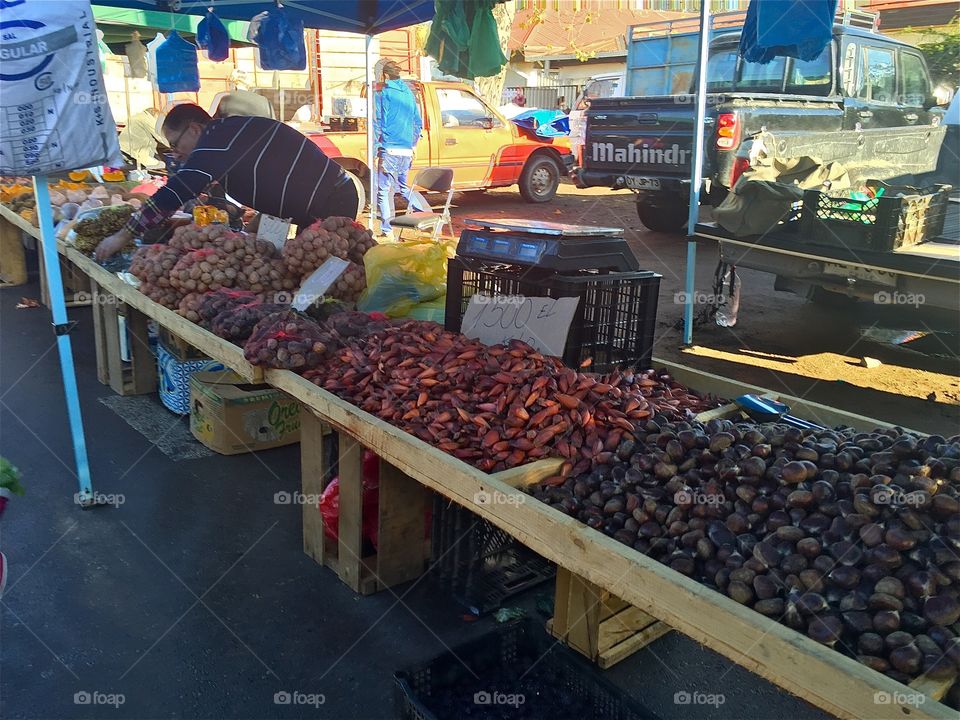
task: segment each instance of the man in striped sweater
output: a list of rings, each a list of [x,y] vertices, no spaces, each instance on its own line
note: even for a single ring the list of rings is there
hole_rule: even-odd
[[[354,216],[358,208],[358,195],[352,180],[310,140],[289,126],[268,118],[239,116],[213,119],[198,105],[182,104],[173,108],[163,121],[162,132],[174,154],[183,161],[181,169],[134,214],[124,229],[104,239],[95,250],[97,260],[104,260],[122,249],[132,239],[156,227],[213,183],[217,183],[235,200],[260,212],[287,219],[302,227],[332,215]]]

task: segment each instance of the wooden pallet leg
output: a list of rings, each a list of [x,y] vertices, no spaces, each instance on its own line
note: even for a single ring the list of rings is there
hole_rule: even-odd
[[[107,366],[107,358],[108,354],[105,330],[105,321],[102,313],[103,301],[109,297],[103,294],[95,280],[91,279],[90,284],[93,307],[92,311],[96,362],[98,379],[101,384],[109,385],[109,372]]]
[[[28,280],[26,266],[25,253],[22,238],[22,230],[5,218],[0,218],[0,286],[16,286],[25,284]]]
[[[569,643],[592,659],[597,657],[599,652],[599,631],[601,604],[600,591],[598,587],[580,577],[570,573],[568,606],[567,607],[567,631],[566,636]]]
[[[427,488],[390,464],[380,459],[379,490],[378,546],[376,576],[379,588],[390,587],[419,577],[423,572],[429,554],[424,542],[425,516],[430,498]]]
[[[127,394],[148,394],[157,391],[158,376],[156,360],[150,347],[148,326],[149,318],[143,313],[129,306],[124,306],[124,310],[132,368],[132,375],[127,390]]]
[[[106,371],[107,383],[117,394],[125,395],[124,370],[121,354],[121,347],[118,317],[118,300],[115,296],[101,293],[99,297],[98,310],[100,314],[102,332],[104,339],[104,350],[105,354],[103,365]]]
[[[339,441],[339,509],[337,571],[341,580],[356,592],[361,592],[361,577],[363,569],[362,556],[363,539],[362,534],[362,464],[363,448],[355,439],[341,433]]]
[[[301,406],[300,412],[301,426],[300,450],[301,454],[302,494],[307,497],[320,497],[328,481],[324,452],[323,424],[306,406]],[[322,517],[316,505],[305,501],[302,505],[303,523],[303,540],[304,552],[320,564],[324,564],[324,533]]]
[[[558,568],[556,583],[555,615],[546,627],[550,633],[596,663],[602,669],[607,669],[670,631],[669,627],[644,611],[630,605],[581,577],[563,568]]]

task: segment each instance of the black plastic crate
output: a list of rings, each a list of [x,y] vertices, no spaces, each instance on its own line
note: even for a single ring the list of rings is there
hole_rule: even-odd
[[[555,566],[541,556],[519,543],[510,535],[483,518],[437,494],[434,499],[432,527],[432,543],[431,572],[436,581],[450,591],[455,599],[473,614],[482,615],[498,610],[508,598],[555,577]]]
[[[890,185],[877,181],[871,181],[865,184],[875,189],[883,189],[883,196],[862,201],[848,197],[846,192],[828,193],[817,190],[808,190],[804,193],[803,210],[801,216],[801,239],[812,244],[844,247],[854,250],[861,249],[882,252],[916,244],[940,235],[943,229],[951,185],[938,185],[925,189]]]
[[[591,359],[590,371],[603,373],[618,367],[650,368],[658,305],[660,274],[649,271],[600,273],[586,271],[576,274],[562,275],[522,266],[489,264],[475,260],[456,258],[449,261],[448,269],[445,323],[446,329],[458,332],[471,297],[478,292],[490,296],[575,297],[580,299],[570,327],[562,360],[566,365],[576,368],[587,359]]]
[[[653,720],[657,717],[599,675],[600,671],[547,635],[541,624],[530,618],[496,628],[493,632],[459,646],[418,667],[395,673],[397,715],[404,720],[449,720],[467,718],[576,718],[580,720]]]

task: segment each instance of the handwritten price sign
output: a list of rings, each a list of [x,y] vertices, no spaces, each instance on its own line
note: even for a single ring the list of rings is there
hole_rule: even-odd
[[[546,354],[559,357],[563,355],[570,326],[580,298],[560,298],[513,296],[491,296],[476,294],[471,299],[463,319],[461,332],[468,337],[477,339],[488,345],[504,343],[514,339],[525,342]]]

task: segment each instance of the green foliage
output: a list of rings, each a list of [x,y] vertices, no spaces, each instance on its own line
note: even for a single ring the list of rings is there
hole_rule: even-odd
[[[20,471],[5,458],[0,457],[0,488],[6,488],[15,494],[23,496],[25,490],[20,481],[21,476]]]
[[[924,54],[930,70],[934,85],[945,84],[955,89],[960,81],[960,16],[956,16],[944,30],[932,30],[928,32],[936,38],[918,45]]]

